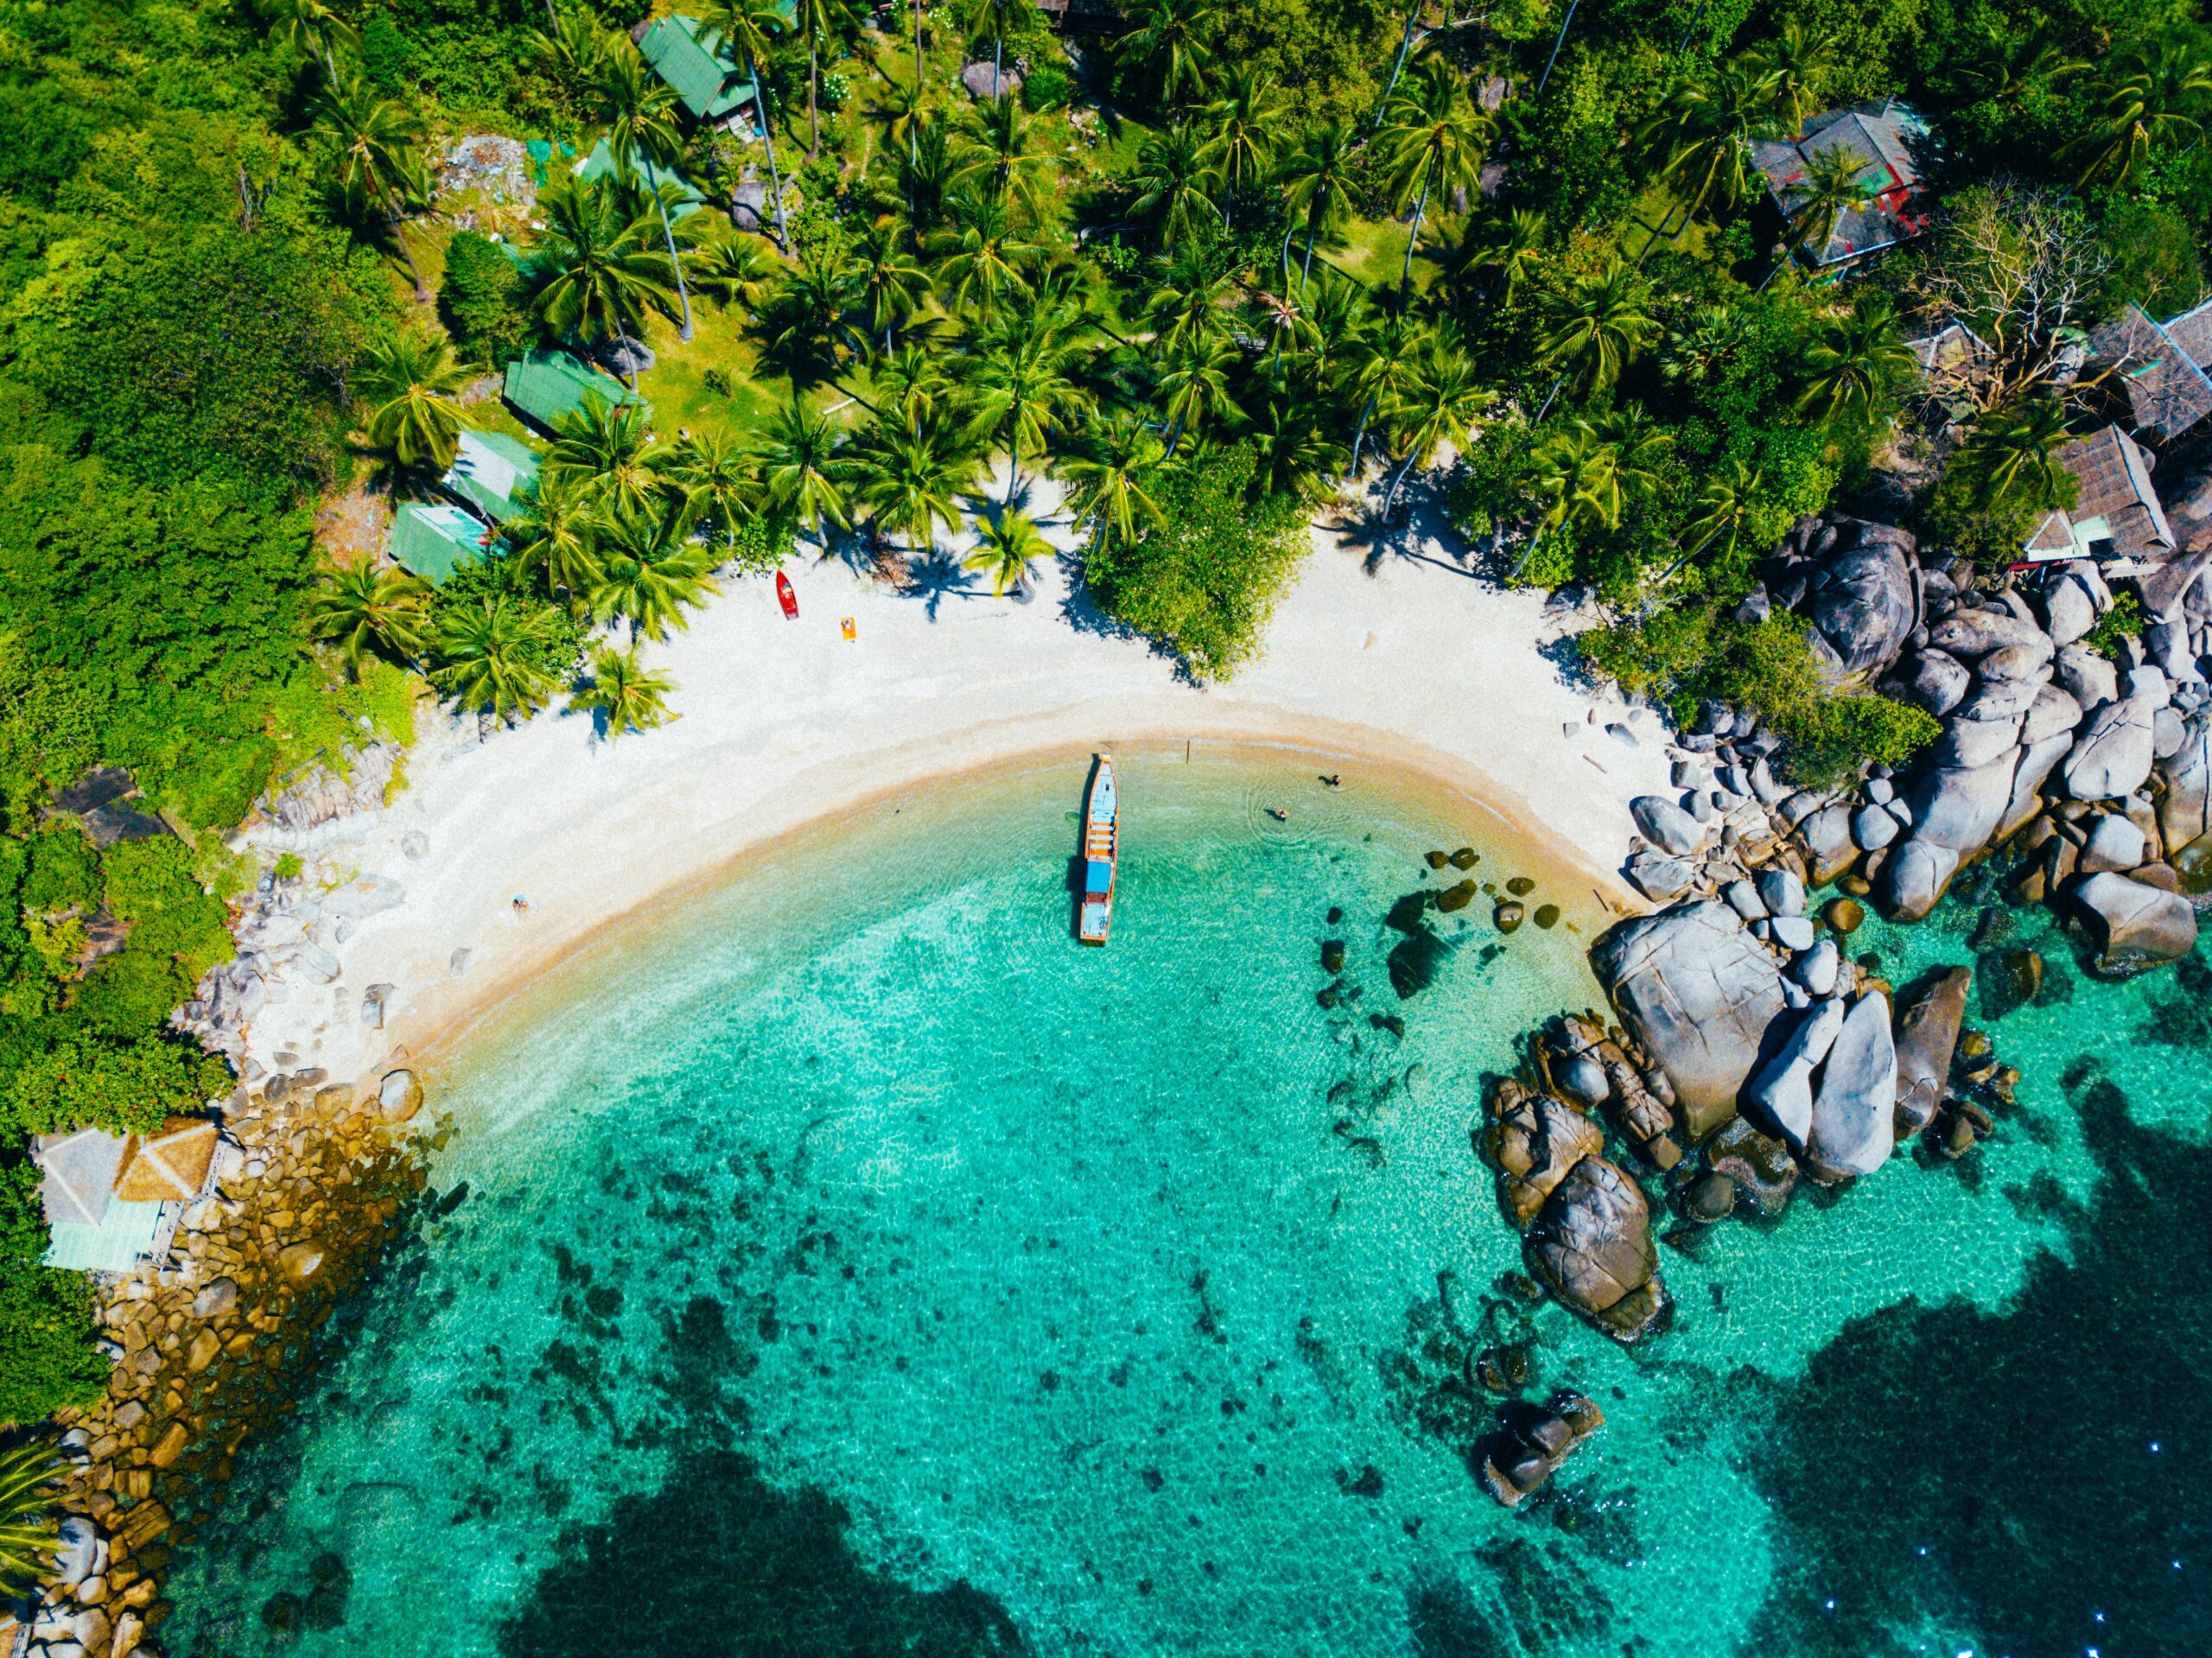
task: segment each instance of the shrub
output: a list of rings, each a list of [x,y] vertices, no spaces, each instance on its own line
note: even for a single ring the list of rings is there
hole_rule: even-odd
[[[448,246],[439,303],[464,357],[499,369],[527,346],[532,336],[533,321],[524,301],[520,275],[512,260],[499,246],[473,230],[458,232]]]
[[[2120,639],[2140,637],[2146,623],[2134,592],[2123,590],[2114,594],[2113,606],[2097,622],[2085,639],[2088,647],[2111,660],[2117,657]]]
[[[1071,101],[1073,90],[1072,81],[1065,68],[1056,63],[1039,63],[1021,87],[1023,101],[1034,112],[1044,113],[1065,108]]]

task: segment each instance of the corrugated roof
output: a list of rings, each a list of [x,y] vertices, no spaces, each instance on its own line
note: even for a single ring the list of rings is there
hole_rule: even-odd
[[[635,401],[622,383],[561,351],[541,350],[527,353],[510,362],[505,373],[504,397],[518,413],[549,431],[555,429],[563,419],[582,410],[588,400],[596,399],[607,408]]]
[[[72,1223],[98,1226],[105,1216],[129,1142],[125,1138],[92,1128],[35,1139],[31,1155],[43,1173],[40,1193],[48,1225]]]
[[[159,1248],[165,1212],[170,1205],[161,1202],[127,1202],[118,1199],[111,1203],[99,1225],[66,1222],[52,1225],[45,1263],[49,1267],[89,1272],[126,1273]]]
[[[539,457],[526,445],[506,433],[470,431],[461,433],[454,462],[442,480],[443,486],[496,522],[505,522],[522,510],[518,497],[534,486],[538,473]]]
[[[649,156],[639,155],[632,158],[631,172],[651,189],[673,188],[678,203],[671,209],[671,218],[680,220],[700,210],[704,200],[692,184],[677,173],[658,164]],[[613,175],[617,170],[609,141],[602,136],[585,159],[574,168],[575,177],[586,182]]]
[[[698,119],[720,120],[751,102],[751,84],[741,63],[723,44],[720,32],[697,19],[681,15],[657,19],[639,42],[640,54]]]
[[[2025,546],[2033,559],[2102,555],[2119,557],[2162,559],[2171,553],[2177,543],[2151,479],[2151,465],[2140,447],[2115,424],[2064,445],[2057,453],[2057,461],[2077,482],[2077,500],[2071,511],[2053,511],[2037,525]]]
[[[461,566],[479,557],[495,532],[462,508],[446,503],[410,503],[400,507],[395,516],[389,547],[391,556],[404,569],[434,585],[442,584]]]
[[[2091,350],[2098,360],[2112,366],[2127,398],[2131,417],[2137,429],[2163,440],[2179,435],[2212,412],[2212,382],[2200,362],[2172,334],[2173,324],[2161,326],[2131,302],[2119,318],[2096,330],[2091,337]],[[2174,320],[2193,334],[2202,331],[2194,311]]]
[[[1912,110],[1887,101],[1827,111],[1808,120],[1799,140],[1761,140],[1751,144],[1754,161],[1767,179],[1770,194],[1785,215],[1793,211],[1793,193],[1805,181],[1811,160],[1840,151],[1860,161],[1859,179],[1877,193],[1864,206],[1840,213],[1824,246],[1800,248],[1798,257],[1817,268],[1847,262],[1917,236],[1927,227],[1924,217],[1915,209],[1921,173],[1913,154],[1913,143],[1926,139],[1927,125]]]

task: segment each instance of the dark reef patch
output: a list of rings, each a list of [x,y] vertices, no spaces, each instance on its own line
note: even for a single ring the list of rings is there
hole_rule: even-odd
[[[2212,1148],[2141,1128],[2130,1119],[2126,1099],[2093,1063],[2076,1063],[2065,1075],[2101,1177],[2086,1210],[2056,1203],[2047,1190],[2018,1196],[2063,1219],[2070,1261],[2046,1252],[2030,1263],[2022,1291],[2004,1312],[1908,1302],[1851,1323],[1774,1401],[1773,1432],[1751,1465],[1784,1530],[1776,1553],[1784,1565],[1746,1650],[1855,1658],[1913,1649],[1906,1633],[1932,1627],[1980,1650],[2018,1658],[2077,1658],[2092,1649],[2145,1658],[2200,1658],[2212,1645],[2212,1375],[2202,1359],[2212,1337]]]
[[[785,1495],[767,1486],[752,1458],[711,1450],[679,1461],[658,1491],[618,1500],[605,1522],[563,1531],[559,1560],[539,1577],[528,1602],[499,1629],[498,1647],[505,1658],[602,1658],[617,1633],[621,1650],[700,1658],[969,1658],[1030,1651],[1001,1605],[963,1580],[938,1591],[920,1591],[869,1572],[848,1547],[849,1514],[816,1488]]]

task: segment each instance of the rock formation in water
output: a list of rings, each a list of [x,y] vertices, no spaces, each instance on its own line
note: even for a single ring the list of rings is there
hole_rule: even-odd
[[[1513,1507],[1546,1483],[1556,1472],[1573,1450],[1605,1425],[1603,1413],[1594,1402],[1580,1393],[1561,1389],[1541,1407],[1528,1401],[1511,1401],[1501,1408],[1497,1430],[1483,1441],[1479,1449],[1482,1478],[1491,1494],[1503,1506]]]

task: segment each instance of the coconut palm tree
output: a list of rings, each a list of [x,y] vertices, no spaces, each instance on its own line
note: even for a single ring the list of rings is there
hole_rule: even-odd
[[[1044,250],[1014,227],[1004,203],[964,192],[950,200],[950,226],[931,238],[928,245],[937,260],[936,281],[957,310],[971,311],[987,321],[995,316],[1001,303],[1027,298],[1032,291],[1031,278],[1043,260]]]
[[[1535,210],[1517,207],[1501,221],[1494,221],[1484,238],[1476,245],[1466,263],[1470,268],[1496,271],[1498,302],[1510,306],[1518,285],[1534,271],[1541,258],[1546,228],[1545,215]]]
[[[609,51],[596,82],[596,92],[617,175],[648,178],[640,162],[664,170],[672,169],[684,146],[677,118],[677,93],[649,69],[636,48],[620,36],[620,44]],[[659,219],[670,266],[675,276],[682,308],[680,338],[688,342],[695,336],[689,295],[664,189],[656,184],[650,190]]]
[[[1412,259],[1431,194],[1472,187],[1478,179],[1483,156],[1494,126],[1491,117],[1471,99],[1462,77],[1442,58],[1430,58],[1417,67],[1408,85],[1394,98],[1378,140],[1398,211],[1414,207],[1401,283],[1402,289],[1409,287]]]
[[[1143,317],[1154,334],[1154,346],[1171,351],[1181,348],[1194,339],[1213,340],[1227,331],[1229,321],[1226,305],[1234,287],[1234,278],[1207,246],[1187,242],[1169,250],[1154,261],[1154,283],[1145,302]]]
[[[953,184],[966,186],[1035,221],[1047,218],[1044,205],[1057,163],[1043,144],[1044,124],[1024,114],[1012,100],[1000,99],[980,106],[966,124],[954,151]]]
[[[2154,149],[2202,140],[2208,94],[2212,94],[2212,62],[2192,40],[2177,32],[2161,32],[2121,53],[2101,89],[2102,110],[2098,123],[2061,150],[2062,157],[2084,162],[2080,181],[2125,186],[2139,176]]]
[[[1270,396],[1252,418],[1248,440],[1258,452],[1255,482],[1270,494],[1286,495],[1310,502],[1325,499],[1334,492],[1331,481],[1343,460],[1343,446],[1328,435],[1322,409],[1311,398],[1290,393]]]
[[[975,363],[971,381],[977,389],[977,422],[1007,447],[1009,476],[1003,505],[1010,511],[1018,486],[1023,454],[1042,454],[1051,432],[1065,427],[1091,407],[1093,399],[1077,381],[1078,346],[1048,328],[1028,326],[1026,319],[1008,317],[1008,326],[993,331]]]
[[[1424,352],[1381,412],[1404,458],[1385,499],[1384,519],[1393,513],[1402,486],[1416,464],[1427,467],[1444,446],[1465,447],[1478,414],[1495,395],[1478,384],[1474,364],[1465,353],[1449,342],[1439,342]]]
[[[693,285],[727,305],[750,308],[757,304],[770,281],[782,268],[756,238],[724,225],[705,237],[683,254]]]
[[[676,263],[653,244],[658,239],[652,218],[624,214],[616,191],[602,181],[582,182],[572,179],[560,181],[541,194],[537,202],[547,226],[533,249],[550,273],[534,300],[541,316],[562,337],[591,348],[610,340],[639,338],[648,310],[671,311],[677,293]]]
[[[2073,480],[2056,458],[2056,450],[2069,440],[2063,406],[2056,397],[2036,397],[1980,415],[1951,465],[1961,468],[1974,486],[1977,503],[1986,508],[2008,502],[2040,505],[2063,497]]]
[[[1215,59],[1212,35],[1217,16],[1217,0],[1135,0],[1127,11],[1129,28],[1118,42],[1116,54],[1125,65],[1144,66],[1155,73],[1161,106],[1173,106],[1182,92],[1195,99]]]
[[[1612,512],[1616,525],[1627,507],[1650,500],[1659,492],[1674,452],[1675,435],[1652,419],[1640,403],[1624,403],[1586,421],[1611,454],[1616,497]]]
[[[321,0],[260,0],[257,9],[273,37],[283,40],[311,60],[319,60],[329,84],[335,85],[339,79],[334,56],[335,48],[341,46],[358,52],[360,43],[359,31]]]
[[[443,472],[453,464],[460,433],[470,422],[455,398],[469,384],[476,370],[454,361],[447,341],[409,328],[372,341],[356,373],[354,386],[367,410],[365,429],[371,443],[391,453],[400,467]]]
[[[1686,75],[1641,130],[1643,143],[1665,156],[1656,178],[1669,185],[1686,206],[1680,235],[1711,200],[1731,206],[1750,194],[1757,170],[1751,157],[1751,141],[1773,130],[1771,90],[1763,68],[1730,59],[1704,72]]]
[[[772,0],[722,0],[710,10],[710,18],[743,61],[752,86],[754,118],[764,143],[771,175],[772,195],[779,246],[788,252],[790,242],[772,134],[772,123],[761,88],[758,66],[784,28],[783,16]]]
[[[1534,448],[1533,492],[1545,506],[1537,521],[1538,536],[1559,530],[1610,530],[1618,525],[1623,505],[1618,451],[1589,420],[1575,419],[1546,429]]]
[[[333,644],[349,676],[357,678],[362,657],[373,651],[403,661],[419,656],[423,649],[425,611],[431,589],[418,578],[397,567],[380,569],[366,562],[344,567],[326,565],[307,597],[304,619],[311,636]]]
[[[1814,35],[1799,19],[1786,21],[1775,38],[1745,53],[1745,67],[1751,71],[1773,121],[1782,132],[1794,138],[1802,132],[1805,121],[1821,108],[1834,67],[1835,43],[1832,37]]]
[[[320,91],[313,105],[313,131],[337,147],[336,181],[342,192],[374,203],[387,224],[410,272],[417,302],[429,298],[413,255],[398,227],[404,211],[424,200],[428,193],[420,147],[424,130],[422,120],[397,101],[380,97],[357,74],[340,83],[334,79]]]
[[[677,717],[667,707],[667,699],[676,688],[671,676],[644,668],[635,645],[625,651],[603,644],[591,652],[585,682],[570,694],[569,708],[574,711],[594,715],[607,740],[613,741],[626,732],[652,730]]]
[[[734,548],[741,528],[750,519],[763,491],[756,456],[725,428],[683,436],[662,460],[659,469],[693,524],[719,533],[723,551]]]
[[[1797,410],[1829,423],[1849,418],[1869,419],[1891,389],[1904,383],[1915,365],[1911,352],[1904,345],[1894,304],[1883,290],[1863,286],[1855,292],[1850,310],[1832,324],[1807,353],[1808,381],[1797,401]]]
[[[787,407],[778,410],[754,440],[753,452],[766,504],[811,535],[819,536],[825,519],[842,527],[849,525],[844,488],[844,430],[826,416],[809,410],[795,393]]]
[[[871,328],[880,332],[885,353],[892,350],[893,326],[918,310],[931,289],[928,272],[908,251],[900,236],[883,224],[865,226],[855,242],[854,270]]]
[[[1269,374],[1270,389],[1279,382],[1281,362],[1285,344],[1292,338],[1304,339],[1311,330],[1302,305],[1287,294],[1280,295],[1262,289],[1253,295],[1253,302],[1273,340]]]
[[[943,354],[909,340],[874,363],[871,381],[880,410],[912,419],[942,404],[950,406],[959,400],[956,389],[944,372]]]
[[[1170,425],[1166,439],[1166,453],[1172,456],[1186,429],[1203,428],[1210,417],[1232,418],[1239,412],[1228,386],[1228,375],[1239,359],[1236,346],[1225,338],[1194,335],[1169,348],[1156,384]]]
[[[64,1459],[50,1444],[36,1439],[0,1453],[0,1599],[13,1599],[29,1591],[51,1565],[58,1543],[59,1481],[65,1467]]]
[[[878,530],[905,537],[910,551],[924,552],[933,549],[937,524],[957,530],[963,519],[957,498],[973,487],[980,461],[966,431],[941,409],[908,418],[892,416],[874,420],[855,443],[849,473],[854,500],[867,511]]]
[[[1305,248],[1300,276],[1301,288],[1309,279],[1317,238],[1332,219],[1351,207],[1351,174],[1357,147],[1352,133],[1340,122],[1332,122],[1308,130],[1279,168],[1276,179],[1290,221],[1286,238],[1302,223],[1305,233]]]
[[[862,296],[857,273],[833,248],[826,256],[805,253],[796,270],[785,270],[755,310],[755,321],[768,356],[799,376],[833,375],[847,356],[865,354],[870,343],[858,315]]]
[[[599,544],[603,573],[588,596],[591,613],[602,624],[626,619],[633,642],[640,636],[661,640],[671,628],[688,628],[687,607],[698,606],[719,589],[712,575],[714,555],[690,543],[691,515],[674,503],[611,514],[602,525]]]
[[[1347,353],[1351,392],[1363,401],[1347,467],[1347,477],[1357,475],[1367,427],[1378,407],[1398,397],[1420,356],[1435,342],[1428,327],[1402,311],[1386,315],[1376,327],[1362,332],[1351,342]]]
[[[1712,553],[1713,563],[1726,565],[1733,562],[1750,538],[1761,506],[1764,480],[1763,469],[1753,467],[1738,456],[1731,455],[1723,467],[1707,478],[1693,504],[1693,518],[1683,528],[1681,555],[1659,580],[1662,586],[1698,554]]]
[[[963,568],[990,575],[995,596],[1004,597],[1011,588],[1026,600],[1030,588],[1032,567],[1037,561],[1054,556],[1057,551],[1045,537],[1035,521],[1023,511],[1008,507],[1001,513],[997,522],[980,524],[978,546],[963,562]]]
[[[1277,149],[1285,101],[1273,76],[1264,69],[1248,64],[1232,68],[1224,79],[1221,96],[1205,111],[1214,130],[1200,151],[1222,194],[1224,224],[1230,222],[1237,194],[1255,189],[1265,177]]]
[[[541,467],[541,476],[569,485],[602,513],[641,511],[662,494],[662,480],[645,409],[631,403],[611,407],[596,399],[588,399],[584,407],[563,418]]]
[[[994,104],[1003,101],[1001,71],[1003,40],[1007,32],[1017,32],[1036,20],[1035,8],[1027,0],[962,0],[960,20],[970,38],[989,34],[994,44],[991,99]]]
[[[1058,459],[1056,471],[1071,486],[1065,505],[1073,522],[1099,542],[1125,545],[1135,540],[1141,527],[1164,524],[1161,511],[1145,488],[1145,481],[1157,473],[1166,459],[1161,438],[1144,422],[1132,416],[1119,416],[1089,427],[1072,450]]]
[[[820,145],[818,111],[819,73],[819,47],[823,37],[851,27],[854,14],[847,0],[795,0],[794,21],[808,44],[808,109],[810,123],[809,159],[818,156]]]
[[[499,593],[444,611],[429,641],[435,664],[429,674],[432,683],[464,709],[476,709],[487,729],[493,720],[514,721],[537,713],[556,687],[559,675],[548,663],[557,645],[556,613]]]
[[[1131,210],[1137,218],[1152,219],[1159,226],[1162,245],[1171,249],[1201,226],[1219,221],[1220,214],[1212,199],[1217,178],[1206,161],[1207,143],[1196,124],[1179,118],[1144,140],[1128,182],[1137,194]]]
[[[1885,175],[1853,152],[1839,145],[1808,159],[1802,181],[1788,187],[1784,206],[1790,227],[1786,247],[1761,287],[1796,254],[1808,248],[1813,250],[1815,264],[1826,250],[1843,214],[1862,207],[1879,189]]]
[[[589,90],[598,83],[618,39],[594,14],[584,10],[555,15],[549,28],[538,31],[530,46],[530,60],[541,74],[556,85],[568,98],[581,103]]]
[[[1586,388],[1596,391],[1614,384],[1624,369],[1661,334],[1661,324],[1649,313],[1649,292],[1637,271],[1616,254],[1600,272],[1583,279],[1567,293],[1554,297],[1549,308],[1554,326],[1541,346],[1544,361],[1558,365],[1578,366]]]
[[[502,528],[519,568],[535,576],[548,594],[574,603],[587,596],[602,575],[596,546],[602,510],[592,480],[584,474],[543,469],[518,513]]]

